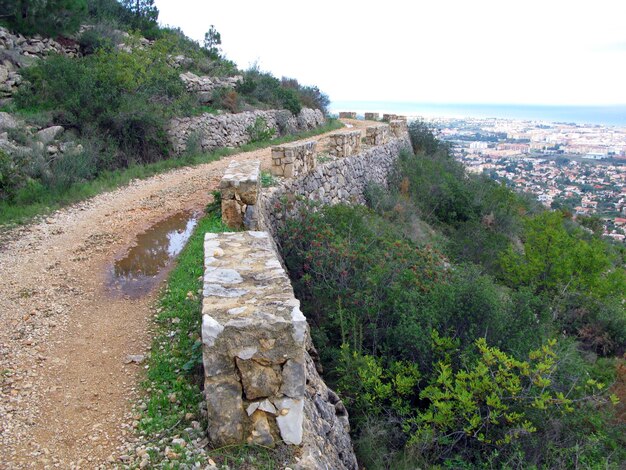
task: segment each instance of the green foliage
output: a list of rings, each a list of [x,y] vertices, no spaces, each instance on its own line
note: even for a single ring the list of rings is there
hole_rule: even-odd
[[[279,80],[268,72],[262,72],[256,64],[243,73],[244,80],[237,87],[237,91],[249,103],[253,105],[264,104],[271,108],[284,108],[289,110],[292,114],[297,115],[303,106],[320,109],[326,114],[330,102],[328,96],[321,92],[317,87],[305,86],[300,85],[297,80],[284,78]]]
[[[604,243],[597,237],[586,239],[580,229],[568,228],[563,213],[556,211],[542,213],[525,220],[523,236],[523,253],[511,247],[501,256],[502,276],[509,285],[522,285],[532,287],[538,293],[544,292],[555,294],[581,290],[600,297],[613,294],[626,295],[626,286],[623,268],[614,269],[607,253]]]
[[[18,190],[26,184],[27,178],[25,171],[25,159],[20,157],[19,155],[10,155],[1,150],[0,151],[0,201],[12,201]]]
[[[0,16],[13,31],[27,35],[42,34],[40,35],[55,37],[61,35],[68,35],[77,31],[87,12],[87,5],[86,0],[0,0]]]
[[[255,142],[268,141],[276,135],[276,130],[268,125],[266,119],[260,116],[258,116],[255,120],[254,124],[248,127],[246,131],[250,137],[250,142]]]
[[[594,234],[592,221],[583,229],[563,214],[543,211],[537,203],[483,177],[468,175],[443,146],[423,135],[419,149],[429,147],[433,154],[402,153],[390,181],[391,190],[369,184],[365,195],[371,210],[338,206],[330,208],[305,207],[294,216],[290,200],[284,200],[287,223],[279,241],[294,288],[312,327],[312,334],[331,384],[337,387],[349,410],[356,448],[366,468],[553,468],[617,468],[626,458],[625,426],[615,420],[606,388],[613,380],[612,364],[584,350],[602,355],[623,354],[626,344],[626,313],[624,309],[624,255]],[[565,335],[558,345],[545,339]]]
[[[409,121],[408,127],[409,135],[414,153],[423,153],[429,155],[435,154],[439,151],[448,151],[449,147],[434,136],[432,129],[427,123],[420,119]]]
[[[24,74],[31,86],[21,88],[15,99],[18,108],[38,107],[52,112],[56,123],[77,130],[80,136],[95,132],[116,142],[120,152],[115,166],[127,165],[133,162],[153,162],[168,155],[168,144],[164,127],[169,117],[189,106],[187,96],[175,70],[169,66],[157,42],[152,48],[131,52],[98,50],[95,54],[79,59],[72,59],[62,56],[53,57],[25,70]]]
[[[154,0],[120,0],[127,13],[126,20],[131,28],[134,30],[140,30],[145,37],[152,38],[158,35],[159,31],[157,21],[159,13],[158,9],[154,4]]]

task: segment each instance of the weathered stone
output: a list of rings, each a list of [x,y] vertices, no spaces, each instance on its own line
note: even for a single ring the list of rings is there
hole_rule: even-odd
[[[396,138],[400,138],[406,134],[407,134],[408,130],[407,124],[406,120],[402,119],[398,119],[389,121],[390,131]]]
[[[17,127],[18,126],[18,122],[13,116],[8,113],[4,112],[0,112],[0,131],[2,130],[13,129]]]
[[[365,120],[378,121],[380,118],[380,113],[370,112],[365,112],[364,114],[364,118]]]
[[[248,400],[252,400],[260,398],[275,396],[279,389],[281,382],[281,377],[272,367],[264,366],[253,360],[243,360],[236,357],[236,364],[241,376],[245,395]]]
[[[248,442],[259,445],[270,447],[274,447],[274,439],[271,433],[271,430],[267,414],[261,410],[257,410],[252,414],[251,419],[252,429],[251,434],[248,438]]]
[[[366,130],[365,143],[369,145],[375,146],[384,145],[388,141],[389,135],[389,126],[385,124],[376,125],[367,127]]]
[[[236,376],[219,376],[209,379],[205,379],[205,392],[208,416],[208,433],[213,446],[219,446],[237,444],[244,441],[244,423],[247,418],[243,406],[241,384]]]
[[[37,136],[38,140],[45,144],[49,143],[56,139],[65,129],[61,126],[52,126],[41,130],[37,132],[36,136]]]
[[[245,213],[245,208],[235,199],[222,199],[221,203],[222,213],[222,219],[227,226],[234,228],[243,228],[243,216]]]
[[[279,399],[273,401],[278,411],[278,415],[276,421],[279,428],[281,437],[286,444],[299,445],[302,443],[303,429],[303,409],[304,403],[303,399],[296,400],[289,398]]]
[[[355,112],[340,112],[339,114],[339,118],[344,119],[357,119],[357,113]]]
[[[290,359],[284,365],[282,371],[282,384],[280,388],[280,393],[288,397],[297,398],[304,395],[304,391],[306,379],[305,373],[304,364]]]
[[[205,234],[205,277],[203,308],[203,361],[205,369],[205,389],[208,401],[214,390],[224,379],[229,385],[235,377],[239,385],[239,407],[244,416],[242,420],[244,442],[269,442],[264,421],[254,422],[250,417],[257,411],[265,414],[270,429],[278,413],[271,401],[281,398],[279,391],[285,376],[288,381],[285,389],[297,399],[303,396],[305,379],[303,374],[298,374],[297,366],[289,363],[286,373],[284,365],[289,361],[303,365],[307,329],[306,320],[300,311],[288,278],[271,246],[268,234],[263,232],[235,232],[219,234]],[[224,419],[216,401],[225,395],[230,402],[223,404],[229,407],[233,405],[232,398],[221,389],[212,405],[207,407],[210,420]],[[230,367],[233,363],[237,366],[235,374]],[[231,437],[233,429],[225,428]],[[261,397],[270,399],[258,402]],[[236,288],[238,296],[231,293]]]

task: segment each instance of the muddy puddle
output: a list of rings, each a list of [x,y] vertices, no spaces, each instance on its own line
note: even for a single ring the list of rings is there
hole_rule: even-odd
[[[109,271],[109,287],[113,292],[133,298],[139,297],[146,294],[163,279],[171,267],[173,261],[182,250],[189,239],[198,221],[199,213],[193,212],[182,212],[173,215],[157,223],[139,235],[129,250],[121,257],[116,260]]]

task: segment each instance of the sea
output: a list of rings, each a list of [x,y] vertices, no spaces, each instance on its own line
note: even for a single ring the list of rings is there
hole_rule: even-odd
[[[626,105],[604,106],[570,106],[486,104],[445,104],[398,102],[355,101],[332,101],[328,110],[333,114],[343,111],[353,111],[358,113],[371,112],[398,114],[416,118],[494,118],[595,125],[618,127],[626,127]]]

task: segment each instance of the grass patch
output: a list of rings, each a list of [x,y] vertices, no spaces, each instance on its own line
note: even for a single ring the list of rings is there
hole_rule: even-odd
[[[46,188],[41,185],[30,185],[20,190],[12,202],[0,201],[0,229],[26,223],[38,216],[47,214],[61,208],[81,201],[102,193],[125,185],[136,179],[143,179],[178,168],[197,165],[214,161],[233,154],[250,151],[314,136],[340,128],[344,125],[336,120],[330,120],[324,125],[310,131],[290,135],[275,139],[246,144],[236,149],[221,148],[209,153],[199,154],[169,159],[147,164],[137,164],[125,169],[104,172],[92,181],[74,184],[63,190],[57,190]]]

